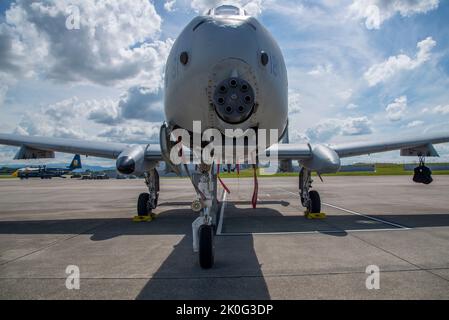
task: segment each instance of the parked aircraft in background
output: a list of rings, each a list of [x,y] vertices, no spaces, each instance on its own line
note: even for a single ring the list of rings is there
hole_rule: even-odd
[[[69,174],[74,170],[82,168],[81,162],[81,158],[79,154],[76,154],[73,159],[69,166],[65,168],[49,167],[45,165],[37,166],[32,166],[19,169],[13,173],[13,176],[22,179],[34,178],[49,179],[56,177],[62,177],[65,175]]]

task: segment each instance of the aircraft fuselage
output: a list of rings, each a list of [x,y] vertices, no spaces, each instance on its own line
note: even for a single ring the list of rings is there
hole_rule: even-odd
[[[168,124],[173,128],[182,128],[191,132],[193,121],[201,121],[202,131],[214,127],[224,134],[226,129],[278,129],[277,141],[285,131],[288,121],[288,88],[287,71],[281,50],[272,36],[255,18],[244,15],[223,16],[211,14],[197,17],[191,21],[176,40],[167,61],[165,80],[165,113]]]

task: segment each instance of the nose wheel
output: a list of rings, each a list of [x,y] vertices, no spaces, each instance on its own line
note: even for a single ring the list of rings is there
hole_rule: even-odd
[[[198,231],[199,241],[199,263],[202,269],[211,269],[214,263],[214,229],[212,225],[201,225]]]
[[[216,218],[217,202],[217,175],[214,171],[214,166],[208,165],[202,163],[196,167],[195,171],[192,175],[185,165],[185,169],[189,176],[197,194],[199,203],[198,207],[200,215],[192,224],[193,240],[193,248],[194,252],[198,252],[199,264],[202,269],[209,269],[213,267],[214,263],[214,245]]]

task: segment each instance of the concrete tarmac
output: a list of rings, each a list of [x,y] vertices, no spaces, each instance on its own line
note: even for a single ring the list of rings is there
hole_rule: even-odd
[[[324,184],[317,179],[313,186],[321,193],[326,220],[309,220],[304,217],[297,193],[297,178],[260,178],[259,183],[259,207],[251,209],[252,179],[229,179],[225,181],[231,190],[225,201],[216,246],[215,267],[210,270],[200,270],[197,255],[192,252],[191,224],[197,216],[189,208],[195,194],[188,179],[162,179],[159,205],[156,211],[158,217],[152,222],[138,223],[132,222],[138,195],[146,190],[143,180],[86,181],[54,179],[49,181],[33,180],[0,180],[0,299],[449,299],[449,176],[435,176],[433,184],[426,186],[413,183],[409,176],[387,176],[383,177],[326,177]],[[368,290],[366,286],[366,268],[372,264],[380,268],[380,289]],[[66,267],[76,265],[80,271],[80,290],[66,289]]]

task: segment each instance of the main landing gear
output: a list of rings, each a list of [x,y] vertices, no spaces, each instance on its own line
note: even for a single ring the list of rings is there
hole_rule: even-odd
[[[311,190],[313,181],[311,177],[311,171],[303,167],[300,172],[299,177],[299,190],[301,202],[302,206],[306,208],[306,217],[311,218],[324,218],[325,214],[321,213],[321,201],[319,193],[315,190]]]
[[[149,192],[140,194],[138,200],[137,206],[137,210],[138,216],[134,219],[137,221],[146,221],[150,220],[155,217],[152,211],[157,207],[160,187],[159,180],[159,175],[156,169],[151,169],[149,172],[145,173],[145,182],[148,188]]]

